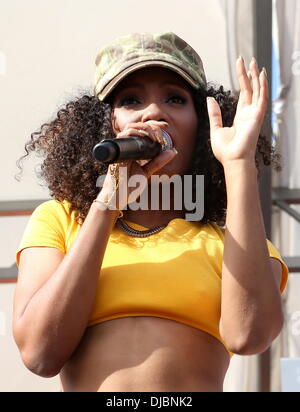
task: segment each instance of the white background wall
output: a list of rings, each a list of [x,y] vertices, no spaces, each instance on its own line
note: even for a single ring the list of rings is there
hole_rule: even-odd
[[[24,143],[30,138],[30,134],[57,112],[57,107],[73,96],[77,89],[93,86],[94,61],[98,50],[118,36],[134,31],[174,31],[192,45],[203,58],[208,78],[223,82],[229,86],[226,52],[225,23],[218,0],[163,0],[153,0],[149,2],[138,0],[113,0],[109,1],[91,0],[25,0],[0,0],[0,52],[2,56],[2,70],[0,70],[0,135],[5,149],[0,151],[0,185],[4,190],[0,190],[0,200],[27,199],[48,197],[48,192],[41,189],[37,184],[29,162],[26,162],[26,180],[21,184],[12,178],[16,171],[15,161],[23,152]]]

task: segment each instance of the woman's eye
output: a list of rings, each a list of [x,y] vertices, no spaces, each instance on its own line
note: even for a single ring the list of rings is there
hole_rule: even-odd
[[[168,99],[177,104],[184,104],[186,103],[186,99],[178,95],[175,95],[171,97]]]
[[[122,98],[121,98],[119,102],[119,106],[128,106],[140,104],[141,102],[139,99],[133,96],[127,96]],[[167,102],[170,102],[176,104],[180,104],[182,105],[186,103],[186,99],[178,95],[172,95],[172,96],[167,98]]]
[[[134,104],[137,104],[138,103],[138,99],[132,96],[128,96],[130,97],[126,97],[122,99],[121,98],[120,105],[121,106],[126,106]]]

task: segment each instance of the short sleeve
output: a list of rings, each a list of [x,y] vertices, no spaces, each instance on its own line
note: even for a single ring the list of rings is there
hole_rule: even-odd
[[[64,209],[57,200],[49,200],[39,205],[32,213],[26,226],[18,248],[16,252],[16,260],[17,266],[19,266],[20,254],[22,250],[28,247],[51,247],[59,249],[64,253],[66,253],[65,242],[64,217],[63,215]]]
[[[276,258],[277,259],[281,262],[282,268],[282,280],[280,288],[281,293],[283,293],[286,287],[288,279],[289,273],[288,268],[286,264],[283,260],[280,254],[274,245],[267,239],[267,244],[269,252],[270,257]]]

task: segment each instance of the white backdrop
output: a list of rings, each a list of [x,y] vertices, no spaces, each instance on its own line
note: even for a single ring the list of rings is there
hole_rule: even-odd
[[[0,131],[1,141],[5,143],[5,150],[0,151],[0,186],[5,189],[0,192],[0,200],[43,198],[48,194],[36,184],[30,164],[26,165],[26,179],[21,185],[12,178],[16,170],[15,159],[22,155],[24,143],[37,128],[57,111],[57,107],[71,97],[78,89],[92,86],[93,79],[94,61],[98,50],[116,37],[134,31],[174,31],[192,45],[203,58],[208,78],[221,82],[230,87],[227,59],[225,19],[218,0],[210,0],[209,4],[204,0],[188,0],[184,2],[180,0],[152,0],[150,4],[135,0],[101,2],[97,0],[25,0],[0,0],[0,51],[2,58],[2,68],[0,72]]]

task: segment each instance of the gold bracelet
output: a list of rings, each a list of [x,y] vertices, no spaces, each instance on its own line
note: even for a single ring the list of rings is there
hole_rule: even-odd
[[[110,198],[107,202],[101,201],[97,199],[94,200],[93,203],[95,202],[99,202],[103,204],[108,208],[111,200],[113,198],[119,187],[119,169],[121,165],[126,165],[126,163],[122,163],[118,164],[110,164],[109,169],[111,175],[116,183],[116,188],[115,186],[114,191],[112,194]],[[123,217],[123,212],[119,210],[119,213],[116,219],[116,220]]]
[[[106,206],[107,208],[108,204],[100,200],[96,199],[92,201],[94,202],[92,203],[97,202],[98,202]],[[120,210],[118,210],[119,214],[118,213],[117,219],[121,218],[122,216],[123,218],[123,212]]]

